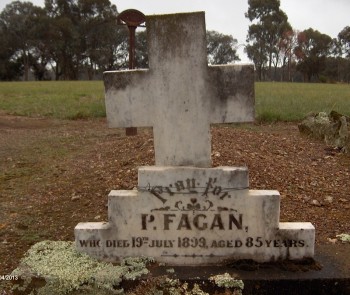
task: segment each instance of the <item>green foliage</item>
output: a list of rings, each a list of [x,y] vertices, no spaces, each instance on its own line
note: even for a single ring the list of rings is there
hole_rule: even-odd
[[[345,55],[348,58],[350,58],[350,26],[346,26],[338,35],[338,39],[340,43],[341,47],[341,55]]]
[[[93,259],[86,254],[79,253],[76,249],[73,242],[55,241],[44,241],[36,244],[30,248],[21,262],[21,266],[12,272],[12,274],[27,280],[25,285],[17,288],[27,289],[30,283],[30,280],[34,273],[45,279],[46,285],[36,290],[40,294],[46,294],[59,295],[68,294],[75,290],[80,290],[86,294],[121,294],[122,290],[119,285],[123,278],[130,279],[134,279],[140,276],[149,273],[145,264],[154,261],[148,258],[134,258],[122,261],[120,265],[113,265],[110,263],[99,262]]]
[[[298,60],[297,69],[304,74],[308,82],[310,81],[313,76],[319,77],[319,75],[325,68],[326,58],[330,52],[332,44],[332,39],[328,35],[320,33],[319,31],[310,28],[298,34],[298,45],[295,49],[295,54]]]
[[[237,40],[230,35],[225,35],[215,31],[207,31],[206,34],[207,41],[207,45],[208,63],[217,65],[220,64],[227,64],[235,61],[240,60],[237,54],[236,48],[237,44]]]
[[[100,77],[103,71],[110,70],[124,69],[128,68],[129,42],[129,33],[126,26],[117,25],[116,21],[118,14],[116,6],[112,4],[110,0],[74,0],[70,1],[54,0],[45,0],[45,8],[35,6],[29,2],[14,1],[6,6],[0,15],[0,37],[2,41],[0,45],[0,80],[15,80],[21,78],[23,72],[25,82],[29,79],[29,73],[33,73],[36,80],[77,80],[83,78],[93,80]],[[208,32],[208,41],[209,62],[213,64],[224,64],[239,60],[235,48],[237,41],[231,36],[221,34],[217,32]],[[138,30],[136,37],[136,68],[148,68],[147,44],[146,30]]]
[[[278,0],[263,0],[265,1],[259,0],[248,0],[248,2],[249,8],[247,14],[246,12],[246,16],[251,22],[255,19],[261,19],[278,11],[280,6],[280,1]]]
[[[147,43],[147,35],[145,30],[138,32],[136,32],[135,42],[136,40],[135,51],[135,60],[136,68],[148,68],[148,53],[147,48],[148,50]]]
[[[231,275],[227,273],[223,273],[225,274],[222,274],[210,277],[209,280],[214,282],[217,286],[227,288],[231,288],[236,289],[240,292],[236,292],[235,294],[242,294],[242,290],[244,289],[244,283],[242,280],[238,280],[232,277],[231,276]]]
[[[252,23],[249,27],[247,38],[248,43],[245,49],[248,56],[255,64],[257,77],[259,81],[302,81],[299,74],[295,75],[295,69],[303,75],[304,81],[308,82],[312,81],[329,82],[339,81],[344,82],[349,82],[350,36],[350,26],[345,27],[339,34],[337,39],[333,40],[328,36],[310,28],[299,33],[294,31],[288,21],[288,17],[280,8],[280,0],[248,0],[248,10],[245,15]],[[297,66],[294,64],[298,62]]]
[[[344,234],[336,235],[336,236],[338,239],[344,243],[350,243],[350,234],[348,234],[342,233]]]
[[[256,100],[256,117],[258,121],[272,122],[279,121],[298,121],[303,119],[309,112],[325,112],[329,113],[331,110],[335,110],[345,115],[350,116],[350,102],[349,98],[350,92],[350,85],[346,84],[334,84],[288,83],[271,83],[263,82],[255,84]]]
[[[26,2],[14,1],[7,5],[0,15],[0,33],[1,37],[0,52],[6,53],[3,57],[0,53],[0,59],[2,63],[8,64],[9,75],[5,75],[5,79],[11,78],[11,67],[19,63],[23,64],[24,75],[24,79],[28,80],[29,67],[33,59],[34,51],[34,45],[36,41],[36,24],[39,23],[40,18],[43,14],[43,10],[39,7],[34,6],[31,2]]]
[[[0,77],[4,80],[13,80],[11,67],[5,63],[11,63],[12,68],[19,61],[23,67],[24,80],[28,80],[29,70],[31,69],[37,80],[46,80],[52,78],[47,74],[50,67],[57,80],[77,80],[82,73],[86,73],[89,79],[93,79],[96,72],[100,73],[107,69],[115,69],[125,65],[128,35],[126,27],[116,26],[117,8],[108,0],[76,0],[72,1],[46,0],[44,8],[38,7],[29,2],[14,1],[6,6],[0,15],[0,38],[5,41],[0,44],[0,62],[6,66],[0,68]]]
[[[104,117],[105,113],[103,83],[100,81],[60,81],[48,82],[4,82],[0,83],[0,109],[6,111],[6,113],[24,116],[34,116],[52,117],[62,119],[78,119],[94,117]]]
[[[291,25],[289,24],[287,15],[280,9],[280,0],[268,0],[264,1],[258,0],[249,0],[248,3],[249,7],[247,13],[244,15],[252,22],[256,21],[250,25],[247,38],[248,45],[246,47],[246,51],[248,56],[254,63],[256,67],[259,80],[262,80],[263,73],[265,68],[268,67],[270,80],[272,75],[271,71],[273,62],[277,65],[280,58],[280,52],[279,45],[286,36],[286,32],[292,30]]]

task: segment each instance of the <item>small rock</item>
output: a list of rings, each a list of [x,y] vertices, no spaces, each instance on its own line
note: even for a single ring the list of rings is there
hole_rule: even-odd
[[[304,199],[306,202],[310,201],[311,198],[306,196],[305,195]]]
[[[218,152],[214,152],[213,156],[214,155],[216,157],[220,157],[222,155]]]
[[[333,244],[335,244],[337,242],[337,238],[333,239],[329,238],[327,239],[328,241],[329,242]]]
[[[100,217],[102,216],[98,215],[93,218],[96,220],[98,220],[102,218]]]
[[[333,197],[329,196],[326,196],[324,200],[324,201],[329,203],[330,205],[333,201]]]
[[[327,113],[321,112],[317,114],[310,114],[298,125],[299,131],[303,133],[308,135],[312,135],[314,138],[323,139],[327,145],[337,148],[340,148],[343,152],[348,152],[350,143],[349,140],[349,118],[340,114],[335,111],[331,111],[329,115]]]
[[[75,201],[80,199],[82,197],[80,196],[74,195],[73,197],[72,195],[71,201]]]
[[[321,207],[322,206],[320,202],[317,200],[312,200],[311,204],[315,206]]]

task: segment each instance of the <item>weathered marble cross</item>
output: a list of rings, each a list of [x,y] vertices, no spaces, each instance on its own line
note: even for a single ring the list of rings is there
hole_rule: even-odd
[[[156,166],[198,166],[194,167],[139,167],[138,172],[138,190],[112,190],[108,197],[108,222],[79,223],[75,229],[76,248],[98,259],[115,262],[127,257],[147,256],[170,265],[219,265],[230,260],[251,259],[262,262],[284,259],[302,259],[314,256],[315,228],[308,222],[294,223],[279,222],[280,196],[276,190],[249,190],[248,168],[244,167],[227,167],[205,168],[211,165],[210,123],[217,123],[251,121],[254,117],[254,75],[252,66],[222,66],[208,67],[206,57],[206,41],[204,13],[192,13],[147,17],[147,26],[150,69],[120,72],[109,72],[105,74],[107,116],[111,127],[153,126],[156,157]]]
[[[107,117],[110,127],[153,127],[156,163],[157,166],[186,166],[211,167],[211,156],[210,123],[246,122],[254,120],[254,69],[252,65],[207,66],[205,17],[204,12],[185,14],[176,14],[160,16],[150,16],[146,17],[149,66],[149,70],[112,71],[104,73],[104,80],[106,91],[106,103]]]

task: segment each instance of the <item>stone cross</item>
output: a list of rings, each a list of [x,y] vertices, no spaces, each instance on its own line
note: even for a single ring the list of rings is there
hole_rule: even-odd
[[[248,167],[222,167],[210,168],[210,124],[254,120],[254,70],[252,66],[220,66],[208,67],[206,57],[206,43],[204,13],[186,14],[162,15],[146,17],[150,69],[105,73],[106,103],[108,121],[112,127],[133,127],[152,126],[154,131],[154,141],[157,166],[138,167],[138,190],[112,190],[108,197],[108,222],[80,222],[75,228],[75,239],[77,249],[98,259],[117,262],[124,257],[147,256],[153,257],[159,262],[177,265],[195,265],[218,264],[228,260],[251,259],[262,262],[283,259],[301,259],[314,256],[315,228],[308,222],[279,222],[280,196],[277,190],[249,190]]]
[[[104,74],[106,93],[106,103],[107,117],[110,127],[153,127],[156,164],[158,166],[186,166],[211,167],[211,155],[210,124],[215,123],[245,122],[254,120],[254,69],[252,65],[241,65],[207,66],[207,59],[205,17],[203,12],[198,13],[178,14],[160,16],[146,16],[148,46],[149,70],[138,70],[117,72],[111,71]]]

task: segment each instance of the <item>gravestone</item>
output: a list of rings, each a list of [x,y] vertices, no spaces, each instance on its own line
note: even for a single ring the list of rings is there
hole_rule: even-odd
[[[146,70],[113,71],[104,73],[107,116],[110,127],[153,126],[156,165],[138,168],[138,190],[112,190],[108,197],[108,222],[79,223],[74,230],[77,249],[101,260],[116,261],[129,256],[153,256],[157,261],[177,265],[193,265],[216,264],[229,259],[251,259],[262,262],[283,259],[300,259],[314,256],[315,230],[311,223],[303,222],[292,223],[279,221],[280,207],[280,194],[273,190],[249,190],[248,168],[244,167],[221,167],[211,168],[211,152],[210,123],[248,122],[254,120],[254,69],[252,65],[207,66],[206,53],[206,33],[204,12],[196,13],[147,16],[146,19],[150,69]]]

